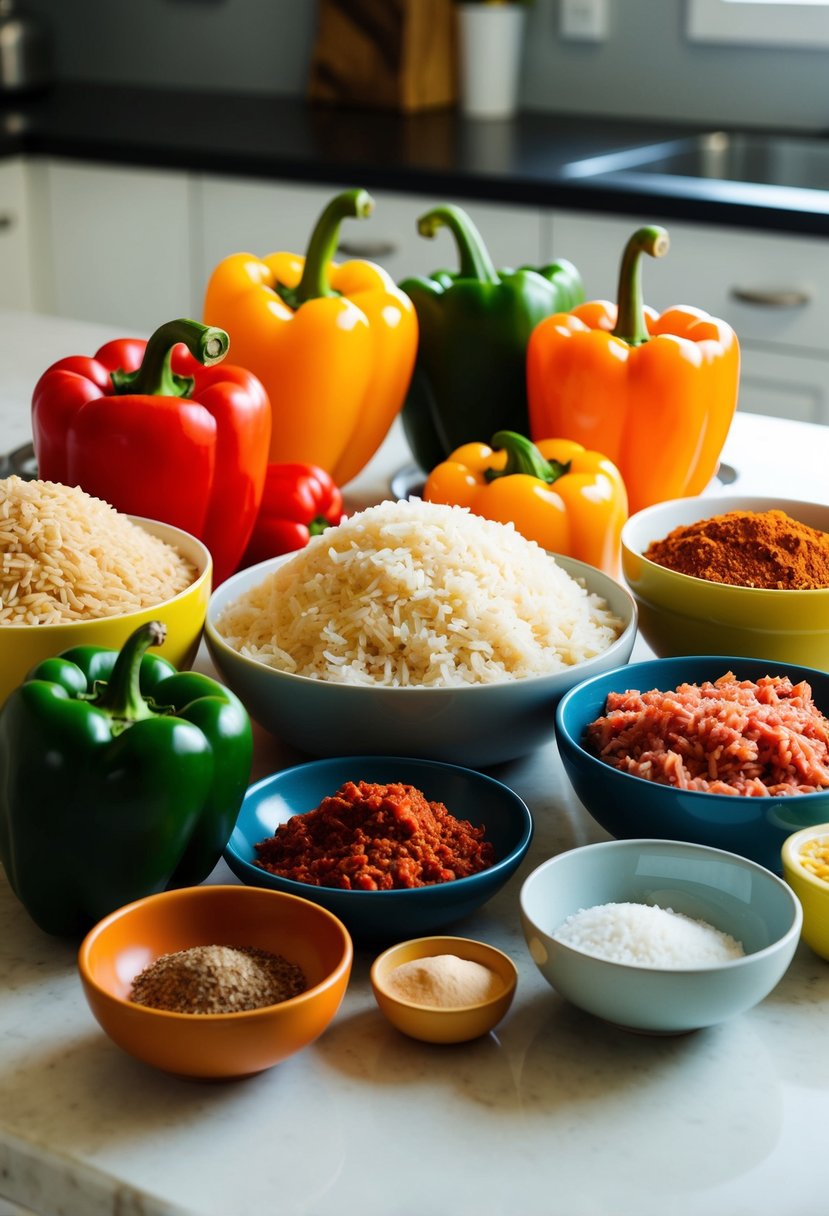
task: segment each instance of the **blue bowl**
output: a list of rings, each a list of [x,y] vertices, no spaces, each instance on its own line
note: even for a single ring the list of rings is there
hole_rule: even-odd
[[[767,675],[787,675],[794,682],[804,679],[810,683],[816,705],[829,717],[829,673],[767,660],[716,656],[683,656],[635,663],[584,681],[565,694],[557,709],[556,730],[559,750],[566,773],[580,801],[593,819],[616,839],[651,838],[689,842],[726,850],[755,861],[776,873],[781,873],[781,845],[792,832],[829,820],[829,790],[807,794],[764,797],[721,795],[666,786],[617,770],[586,751],[582,744],[586,726],[602,714],[608,693],[632,689],[669,691],[684,683],[716,679],[731,670],[738,678],[756,680]]]
[[[262,779],[249,788],[224,855],[229,867],[244,883],[294,894],[322,905],[344,922],[354,937],[372,940],[394,940],[424,936],[479,909],[508,881],[524,858],[533,835],[533,819],[523,800],[503,783],[476,771],[441,762],[404,757],[358,756],[324,759],[295,766]],[[255,865],[255,844],[272,835],[277,826],[296,814],[308,813],[348,780],[384,783],[401,782],[418,787],[430,801],[441,801],[455,817],[486,828],[486,839],[493,844],[496,860],[490,868],[475,875],[422,888],[381,891],[352,891],[316,886],[277,876]]]

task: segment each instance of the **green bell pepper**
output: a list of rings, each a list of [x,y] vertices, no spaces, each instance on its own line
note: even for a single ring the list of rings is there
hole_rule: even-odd
[[[12,889],[40,928],[56,935],[79,935],[114,908],[167,888],[198,884],[212,871],[230,835],[250,778],[253,747],[251,723],[242,703],[221,684],[200,672],[179,672],[162,657],[145,653],[150,645],[161,645],[167,629],[157,621],[139,627],[119,651],[79,646],[38,664],[9,696],[0,713],[0,856]]]
[[[398,284],[414,303],[419,325],[419,347],[414,373],[402,412],[403,428],[416,461],[428,472],[458,447],[500,430],[529,434],[526,376],[526,351],[530,334],[538,323],[558,311],[567,311],[585,299],[580,273],[565,259],[540,268],[496,271],[479,231],[461,208],[444,204],[418,218],[418,231],[431,238],[445,225],[455,238],[460,258],[459,272],[437,271],[430,277],[412,277]]]

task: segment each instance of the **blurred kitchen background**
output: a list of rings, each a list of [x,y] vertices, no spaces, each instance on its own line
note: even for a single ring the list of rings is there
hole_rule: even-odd
[[[605,0],[607,33],[597,41],[568,37],[561,31],[566,0],[536,0],[528,6],[520,100],[524,108],[541,111],[650,118],[657,116],[691,122],[821,130],[829,127],[828,50],[805,35],[798,45],[692,41],[688,34],[689,0]],[[48,21],[55,38],[55,72],[59,79],[302,97],[305,91],[317,20],[316,0],[30,0],[28,7]],[[789,37],[797,38],[796,20],[810,4],[778,5],[796,13],[787,20]],[[747,36],[751,36],[756,13],[746,13]],[[769,5],[732,5],[755,11]]]
[[[671,254],[645,269],[645,299],[659,310],[676,303],[696,305],[734,325],[743,351],[740,409],[829,424],[829,138],[829,3],[780,0],[533,0],[522,6],[525,21],[515,118],[470,118],[462,100],[457,52],[448,42],[459,7],[442,0],[0,0],[0,77],[13,50],[3,42],[16,8],[47,33],[52,55],[36,64],[43,77],[29,89],[0,88],[0,308],[28,309],[147,333],[172,316],[200,314],[207,278],[221,257],[242,250],[303,252],[316,217],[338,188],[368,187],[377,204],[369,223],[347,225],[340,252],[381,261],[396,280],[458,261],[448,234],[427,242],[417,232],[417,216],[438,201],[465,206],[485,237],[496,266],[539,265],[562,256],[577,263],[590,298],[614,296],[620,253],[632,230],[644,222],[664,222],[671,233]],[[666,143],[688,153],[660,172],[578,174],[571,166],[603,153]],[[377,31],[374,57],[361,60],[350,39],[354,31]],[[408,59],[389,39],[409,37],[419,21],[421,50]],[[321,102],[320,63],[340,76],[329,103]],[[406,103],[393,90],[403,74],[411,90]]]

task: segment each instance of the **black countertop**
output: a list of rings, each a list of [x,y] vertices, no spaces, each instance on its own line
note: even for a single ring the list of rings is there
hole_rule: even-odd
[[[633,214],[770,230],[829,235],[829,190],[777,189],[768,192],[751,183],[650,174],[603,173],[584,177],[570,167],[585,159],[653,143],[694,137],[705,127],[525,111],[513,120],[467,120],[453,110],[429,111],[410,116],[379,110],[336,108],[289,98],[185,92],[65,82],[35,97],[4,100],[0,106],[0,155],[25,154],[278,180],[315,182],[595,212]]]

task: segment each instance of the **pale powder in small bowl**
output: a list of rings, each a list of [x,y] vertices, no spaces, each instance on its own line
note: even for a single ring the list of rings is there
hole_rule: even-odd
[[[386,980],[386,986],[391,995],[401,1000],[439,1008],[461,1008],[480,1004],[492,999],[504,990],[503,980],[489,968],[479,963],[450,954],[445,954],[413,959],[401,964],[391,971]]]

